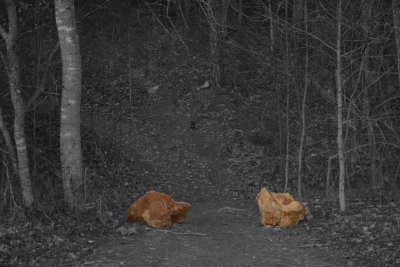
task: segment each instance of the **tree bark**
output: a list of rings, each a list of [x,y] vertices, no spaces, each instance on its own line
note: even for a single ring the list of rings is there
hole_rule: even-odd
[[[14,173],[18,175],[18,164],[17,157],[16,155],[14,146],[11,140],[11,137],[8,129],[5,124],[1,106],[0,107],[0,130],[2,134],[5,144],[7,148],[8,152],[11,162],[14,172]]]
[[[207,15],[210,26],[210,55],[212,72],[214,80],[216,84],[217,88],[221,88],[224,83],[224,79],[223,56],[223,52],[221,38],[224,23],[222,17],[222,9],[224,8],[223,4],[218,0],[209,0],[208,5],[207,11]]]
[[[16,51],[17,43],[16,44],[18,30],[16,6],[13,0],[3,0],[8,15],[9,31],[7,34],[1,27],[0,32],[6,43],[8,66],[8,75],[11,99],[14,107],[14,137],[16,146],[18,166],[18,174],[22,191],[22,196],[24,207],[31,209],[34,201],[32,185],[30,175],[28,156],[24,127],[25,125],[25,111],[24,102],[21,94],[20,75],[20,68],[18,56]]]
[[[239,0],[238,7],[238,25],[240,29],[242,26],[243,10],[243,0]]]
[[[288,31],[285,31],[285,71],[286,79],[285,83],[286,87],[286,126],[285,124],[286,132],[286,146],[285,169],[285,179],[284,192],[288,191],[287,190],[289,179],[289,172],[290,150],[290,130],[289,126],[290,126],[289,122],[290,110],[290,81],[289,68],[290,64],[289,51],[289,40]],[[288,16],[288,4],[289,0],[285,0],[285,18],[287,22]]]
[[[367,133],[368,138],[370,171],[370,183],[373,193],[377,195],[380,183],[379,178],[379,169],[377,165],[376,158],[376,146],[374,130],[371,118],[372,117],[371,102],[371,91],[375,85],[376,77],[374,77],[374,72],[376,73],[374,69],[373,64],[370,59],[372,55],[371,54],[371,50],[370,33],[372,30],[371,19],[373,19],[371,16],[373,0],[365,0],[362,7],[362,20],[364,32],[363,33],[363,37],[366,44],[365,52],[362,58],[361,67],[362,73],[364,78],[362,83],[363,93],[363,112],[365,120],[365,125]]]
[[[345,211],[345,187],[344,189],[345,181],[345,162],[344,153],[343,130],[343,97],[342,78],[341,69],[342,71],[341,52],[341,38],[342,30],[341,32],[342,16],[342,0],[339,0],[337,6],[337,34],[336,57],[336,65],[337,63],[336,72],[337,101],[337,122],[338,126],[337,135],[338,155],[339,161],[339,197],[340,211]]]
[[[305,0],[293,0],[293,4],[292,11],[293,20],[292,24],[295,26],[299,26],[303,21],[304,15],[304,1],[307,1]]]
[[[399,79],[399,84],[400,82],[400,0],[392,0],[393,17],[394,23],[395,33],[397,52],[397,68]]]
[[[276,43],[275,42],[275,29],[272,10],[272,0],[268,0],[265,9],[266,14],[269,19],[270,48],[270,52],[274,62],[274,74],[273,85],[275,89],[277,98],[276,104],[276,111],[278,115],[279,140],[279,179],[283,179],[285,172],[284,164],[283,143],[283,126],[281,112],[282,114],[281,105],[281,88],[277,84],[278,71],[277,60],[277,56],[275,48]],[[240,8],[240,14],[241,12],[241,6]]]
[[[83,168],[81,148],[80,123],[81,86],[82,76],[82,69],[78,34],[76,24],[74,2],[73,0],[55,0],[55,14],[58,32],[62,62],[62,75],[63,85],[61,105],[60,134],[60,152],[62,172],[63,186],[65,199],[70,209],[80,209],[83,199]]]
[[[301,124],[300,141],[298,159],[298,182],[297,186],[298,188],[298,198],[302,201],[302,183],[303,161],[303,153],[305,140],[306,118],[306,105],[308,86],[309,74],[308,76],[309,62],[309,54],[308,39],[308,35],[306,34],[305,39],[306,37],[306,43],[305,66],[305,76],[303,96],[301,108]],[[307,1],[305,1],[304,14],[305,32],[307,33],[308,31]]]

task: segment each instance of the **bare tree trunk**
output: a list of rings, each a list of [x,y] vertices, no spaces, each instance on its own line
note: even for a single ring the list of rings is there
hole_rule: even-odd
[[[371,86],[372,88],[374,81],[372,75],[373,70],[368,67],[368,59],[370,51],[369,44],[367,44],[367,48],[365,54],[362,59],[361,67],[363,72],[364,77],[363,82],[363,112],[365,120],[364,125],[366,128],[368,138],[369,156],[369,173],[370,185],[374,194],[377,195],[380,183],[379,178],[378,168],[376,160],[376,149],[375,136],[372,122],[371,121],[371,103],[369,91]],[[368,42],[368,40],[365,41]]]
[[[74,0],[55,0],[55,14],[58,32],[62,62],[62,75],[63,85],[61,107],[60,132],[60,147],[62,174],[64,193],[65,199],[70,209],[80,209],[83,199],[83,172],[81,146],[80,123],[81,86],[82,76],[82,70],[78,34],[76,24],[74,4]]]
[[[4,38],[6,45],[8,64],[7,68],[9,81],[11,99],[13,104],[15,114],[14,117],[14,137],[16,146],[18,166],[18,174],[22,190],[22,197],[24,205],[28,209],[32,208],[34,200],[33,195],[33,191],[31,182],[26,141],[24,129],[25,119],[25,109],[23,99],[21,95],[20,76],[20,71],[19,60],[16,52],[17,42],[16,44],[18,30],[16,6],[13,0],[3,0],[5,6],[7,10],[9,27],[9,31],[8,33],[2,28],[0,28],[0,35]]]
[[[304,7],[304,1],[307,1],[305,0],[293,0],[293,4],[292,13],[293,19],[292,24],[297,27],[299,26],[302,21],[304,17],[303,11],[304,12],[305,12]]]
[[[222,10],[224,8],[222,3],[218,0],[209,0],[209,4],[207,10],[207,15],[210,26],[210,56],[211,60],[213,77],[217,87],[218,88],[222,87],[224,83],[224,76],[223,72],[224,72],[222,59],[223,55],[221,36],[223,27]]]
[[[269,29],[270,35],[270,52],[274,59],[274,85],[277,96],[277,105],[276,107],[278,116],[279,138],[279,179],[283,179],[284,175],[284,165],[283,142],[283,125],[281,115],[281,96],[280,87],[276,85],[276,82],[278,75],[277,57],[275,49],[275,37],[274,22],[272,16],[272,6],[271,1],[273,0],[268,0],[268,6],[266,12],[268,16],[270,25]]]
[[[399,79],[399,84],[400,82],[400,0],[392,0],[393,18],[394,22],[395,34],[397,50],[397,67]]]
[[[285,75],[287,75],[286,82],[286,149],[285,170],[285,179],[284,192],[288,191],[287,190],[289,178],[289,166],[290,154],[289,156],[290,150],[289,152],[290,146],[290,131],[289,127],[290,101],[290,87],[289,66],[290,62],[289,61],[289,42],[288,33],[289,32],[285,31],[285,44],[286,48],[285,55]],[[285,7],[285,18],[287,22],[288,16],[288,1],[290,0],[286,0]]]
[[[362,13],[362,20],[364,32],[363,33],[363,37],[366,43],[366,47],[365,52],[362,58],[361,67],[362,73],[364,78],[363,80],[363,108],[364,118],[366,118],[365,124],[368,138],[370,171],[369,170],[370,178],[370,185],[374,194],[377,195],[380,183],[379,178],[379,169],[377,165],[376,158],[376,147],[374,130],[373,125],[371,121],[371,100],[370,93],[371,89],[375,86],[375,81],[373,65],[370,61],[371,53],[371,46],[369,38],[371,30],[371,15],[373,0],[367,0],[363,2]]]
[[[243,0],[239,0],[238,15],[238,25],[240,29],[242,26],[243,10],[242,11],[243,7]]]
[[[308,32],[307,0],[306,0],[304,10],[305,30],[306,34],[305,39],[306,37],[306,44],[305,67],[305,81],[303,95],[301,110],[301,127],[300,140],[298,160],[298,179],[297,183],[298,191],[298,198],[302,201],[302,183],[303,161],[303,152],[305,136],[306,120],[306,103],[308,86],[308,82],[309,76],[308,78],[309,59],[308,40],[308,36],[307,32]]]
[[[183,5],[181,1],[177,1],[176,3],[176,7],[177,11],[180,15],[177,17],[182,19],[175,24],[181,24],[185,26],[185,30],[188,31],[189,29],[189,25],[187,21],[188,15],[186,12],[187,9],[186,8],[184,13],[183,9],[182,5]],[[190,5],[190,1],[184,1],[184,2],[186,6]],[[190,8],[189,9],[190,11]]]
[[[328,157],[327,172],[326,178],[326,182],[325,187],[326,185],[325,191],[326,189],[325,193],[326,199],[330,199],[329,198],[331,195],[331,186],[330,182],[331,172],[331,164],[332,160],[338,156],[336,153],[335,155],[331,155]]]
[[[336,70],[336,75],[337,97],[337,121],[338,125],[337,138],[338,149],[339,167],[339,197],[340,211],[345,211],[345,174],[345,162],[344,153],[343,130],[343,101],[342,80],[342,76],[341,72],[342,68],[341,55],[341,38],[342,30],[341,32],[342,14],[342,0],[338,0],[337,9],[337,35],[336,58],[337,67]]]
[[[188,0],[184,1],[185,8],[185,12],[186,18],[189,18],[190,14],[191,6],[192,5],[191,0]]]
[[[307,1],[305,0],[293,0],[292,7],[292,23],[293,27],[301,29],[304,29],[303,25],[304,15],[304,1]],[[300,33],[297,31],[292,31],[292,40],[293,46],[295,50],[296,60],[296,71],[294,72],[296,76],[295,76],[297,81],[301,80],[301,74],[299,70],[301,69],[302,57],[302,55],[301,51],[303,47],[302,43],[298,41]],[[298,103],[299,113],[300,113],[301,100],[300,99],[300,86],[298,86],[298,82],[295,83],[295,84]]]
[[[0,130],[2,134],[5,144],[7,148],[8,152],[11,162],[14,171],[18,176],[18,164],[17,157],[16,155],[14,146],[11,140],[11,137],[7,128],[4,121],[4,117],[2,112],[2,108],[0,106]]]

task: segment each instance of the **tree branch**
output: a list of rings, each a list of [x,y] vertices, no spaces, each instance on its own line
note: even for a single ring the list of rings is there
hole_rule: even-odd
[[[51,63],[52,60],[59,48],[59,43],[57,43],[53,49],[46,62],[45,69],[41,80],[39,85],[36,89],[35,92],[31,98],[27,102],[25,111],[29,110],[33,105],[37,99],[45,90],[48,78],[49,70]]]
[[[6,126],[4,120],[4,118],[1,107],[0,105],[0,130],[2,134],[5,144],[8,150],[8,154],[10,158],[13,168],[14,172],[18,175],[18,163],[14,145],[12,143],[10,135],[8,130]]]
[[[7,10],[9,27],[8,38],[9,39],[7,43],[8,44],[14,44],[17,36],[17,16],[15,4],[13,0],[3,0],[5,6]],[[5,31],[3,31],[2,36],[4,32]]]

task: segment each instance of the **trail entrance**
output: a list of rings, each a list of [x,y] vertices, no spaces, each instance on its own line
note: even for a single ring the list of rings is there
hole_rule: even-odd
[[[83,124],[90,127],[97,134],[112,141],[114,145],[135,168],[142,170],[142,175],[148,186],[147,190],[154,190],[170,194],[176,201],[187,201],[192,204],[192,208],[183,224],[160,230],[151,228],[139,223],[135,224],[138,230],[136,234],[125,236],[116,233],[105,240],[96,241],[101,243],[93,253],[83,259],[83,266],[343,266],[345,261],[340,259],[338,252],[330,251],[329,247],[322,246],[306,232],[312,229],[312,224],[308,223],[287,229],[266,228],[261,225],[255,196],[244,197],[237,194],[238,180],[230,167],[231,161],[222,154],[218,141],[204,124],[211,124],[212,117],[195,118],[184,112],[172,101],[160,101],[149,109],[137,110],[134,116],[125,115],[117,118],[91,113],[83,113]],[[207,108],[215,108],[217,113],[229,112],[229,102],[222,103]],[[220,131],[231,127],[215,121],[215,126]]]

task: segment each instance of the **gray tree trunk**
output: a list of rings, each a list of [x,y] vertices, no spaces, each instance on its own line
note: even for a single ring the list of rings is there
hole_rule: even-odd
[[[20,74],[20,68],[19,61],[16,50],[17,44],[16,42],[18,30],[16,6],[13,0],[2,0],[7,11],[9,28],[8,33],[2,28],[0,28],[0,33],[6,43],[7,56],[8,66],[7,65],[9,83],[11,99],[14,107],[14,135],[17,158],[18,170],[18,174],[22,191],[22,197],[23,203],[26,208],[31,209],[34,201],[33,192],[30,176],[27,147],[24,129],[25,119],[25,108],[23,99],[21,95]]]
[[[207,13],[207,18],[209,22],[210,26],[210,56],[212,67],[211,65],[213,77],[217,87],[218,88],[222,87],[224,83],[224,70],[222,60],[223,54],[221,38],[224,26],[223,16],[223,12],[224,6],[222,2],[218,0],[209,0],[208,4]]]
[[[289,119],[290,119],[290,91],[291,86],[289,74],[289,67],[291,63],[290,61],[289,52],[289,46],[290,48],[289,40],[288,31],[285,31],[285,75],[287,75],[285,83],[286,89],[286,120],[285,124],[286,134],[286,146],[285,169],[285,179],[284,192],[286,192],[288,188],[289,176],[290,151],[290,128],[289,130],[290,123]],[[289,0],[285,0],[285,19],[287,22],[288,18],[288,6]]]
[[[364,31],[363,33],[363,37],[366,44],[365,52],[362,58],[361,67],[363,74],[364,79],[362,81],[363,87],[363,109],[364,117],[367,118],[365,122],[365,126],[367,131],[368,138],[370,169],[370,184],[372,188],[373,193],[377,196],[380,183],[379,177],[379,169],[376,160],[376,144],[375,140],[374,127],[371,119],[372,115],[371,106],[371,91],[375,86],[376,79],[376,75],[377,71],[373,69],[373,65],[370,59],[373,55],[371,55],[371,43],[369,39],[370,33],[373,29],[371,23],[372,16],[371,18],[372,7],[374,0],[365,0],[363,4],[362,11],[362,22]]]
[[[0,107],[0,130],[2,134],[4,141],[8,151],[11,162],[14,172],[14,173],[18,175],[18,163],[16,154],[14,146],[12,142],[10,134],[8,129],[5,124],[1,106]]]
[[[63,85],[61,105],[60,134],[60,151],[63,186],[65,199],[70,209],[80,209],[83,199],[83,168],[81,148],[80,119],[81,88],[82,70],[78,34],[76,24],[74,4],[74,0],[55,0],[55,14],[58,32],[62,62],[62,75]]]
[[[393,18],[394,22],[395,34],[397,49],[397,66],[398,70],[399,82],[400,84],[400,0],[392,0]]]
[[[302,201],[302,193],[303,189],[302,188],[303,158],[303,152],[305,144],[306,130],[305,132],[306,126],[306,106],[308,86],[309,75],[308,71],[309,67],[309,56],[308,37],[307,33],[305,37],[306,39],[306,43],[305,66],[305,77],[303,95],[301,105],[301,123],[300,140],[298,156],[298,179],[297,183],[298,191],[298,198]],[[305,32],[308,33],[308,16],[307,11],[308,13],[307,1],[305,1],[304,14],[304,18]]]
[[[336,65],[337,63],[336,72],[337,100],[337,122],[338,126],[337,137],[338,152],[339,164],[339,197],[340,211],[345,211],[345,161],[344,152],[343,129],[343,100],[342,81],[342,77],[341,70],[342,72],[341,51],[341,38],[342,30],[341,32],[342,14],[342,0],[339,0],[337,6],[337,35],[336,58]]]
[[[295,27],[299,27],[303,21],[304,17],[304,1],[306,0],[293,0],[293,8],[292,12],[293,18],[293,22],[292,22]]]

